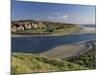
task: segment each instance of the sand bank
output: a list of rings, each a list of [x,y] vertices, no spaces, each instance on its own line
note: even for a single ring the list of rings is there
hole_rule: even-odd
[[[92,47],[90,43],[85,43],[87,42],[81,43],[83,42],[79,43],[81,42],[77,43],[76,43],[68,45],[64,45],[58,46],[45,52],[39,54],[42,55],[52,58],[64,58],[78,55],[84,53],[82,52],[86,52],[86,51],[91,49]],[[88,46],[88,47],[87,48],[87,46]]]

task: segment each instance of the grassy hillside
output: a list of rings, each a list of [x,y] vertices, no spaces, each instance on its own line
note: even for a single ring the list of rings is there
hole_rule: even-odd
[[[84,54],[79,56],[80,57],[74,57],[67,59],[67,61],[78,64],[82,66],[88,67],[92,69],[95,69],[96,67],[96,60],[95,55],[96,57],[95,53],[95,49],[91,49],[93,50],[87,52],[87,53]]]
[[[73,26],[75,25],[71,26],[66,26],[63,28],[55,29],[57,28],[51,27],[47,27],[39,29],[32,29],[21,31],[14,32],[13,34],[52,34],[63,33],[61,34],[66,33],[68,34],[79,31],[81,29],[77,26]]]
[[[39,24],[37,25],[41,27],[28,29],[23,30],[19,30],[15,32],[12,32],[12,34],[52,34],[63,33],[61,34],[65,33],[68,34],[79,31],[80,29],[80,27],[78,25],[72,24],[56,23],[50,22],[40,22],[43,24]]]
[[[64,59],[66,60],[73,63],[78,64],[82,66],[88,67],[92,69],[95,69],[96,67],[96,50],[95,46],[96,48],[95,42],[91,42],[91,43],[93,47],[92,49],[87,52],[86,52],[83,54],[77,57],[72,57]]]
[[[25,73],[31,73],[35,72],[33,73],[40,72],[47,72],[60,71],[64,71],[68,70],[66,71],[73,70],[80,70],[89,69],[89,68],[81,66],[80,65],[65,61],[64,60],[56,59],[53,58],[53,59],[42,56],[38,56],[33,54],[29,54],[19,53],[21,54],[15,53],[17,54],[13,53],[12,56],[12,65],[11,63],[12,67],[11,70],[12,68],[12,75],[16,74]]]

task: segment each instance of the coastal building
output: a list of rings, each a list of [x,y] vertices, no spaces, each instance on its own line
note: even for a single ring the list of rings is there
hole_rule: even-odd
[[[23,26],[21,25],[18,27],[17,28],[18,31],[22,31],[25,30]]]
[[[27,24],[26,28],[29,29],[33,28],[32,27],[31,24]]]
[[[33,25],[35,29],[39,28],[38,24],[36,23],[37,24],[33,24]]]
[[[43,28],[47,26],[41,22],[38,22],[38,24],[39,28]]]
[[[17,27],[15,26],[11,26],[11,32],[16,32],[17,31]]]
[[[33,22],[27,21],[13,21],[11,24],[11,30],[12,32],[21,31],[29,29],[39,29],[47,27],[47,25],[42,22],[34,21]]]

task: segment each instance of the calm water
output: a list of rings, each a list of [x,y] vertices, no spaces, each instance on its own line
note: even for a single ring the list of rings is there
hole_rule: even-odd
[[[96,25],[80,25],[81,27],[90,28],[96,28]]]
[[[71,35],[57,36],[39,36],[25,37],[12,37],[12,52],[25,52],[30,53],[34,52],[37,53],[41,52],[46,51],[53,48],[57,46],[68,44],[74,43],[77,42],[85,41],[90,40],[94,40],[97,38],[95,36],[97,35],[94,33],[90,33],[88,34],[79,34]]]

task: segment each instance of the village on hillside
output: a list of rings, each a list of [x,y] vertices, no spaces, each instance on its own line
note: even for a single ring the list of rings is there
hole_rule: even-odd
[[[25,31],[30,30],[37,32],[49,33],[52,32],[59,32],[57,31],[61,32],[66,31],[74,27],[77,27],[73,24],[60,23],[54,22],[41,21],[27,20],[21,20],[19,21],[12,21],[11,24],[11,32],[13,33]],[[72,31],[72,30],[71,29],[71,31]]]
[[[44,26],[42,22],[38,22],[28,21],[12,21],[11,24],[11,30],[12,32],[23,31],[29,29],[35,29],[44,27],[45,25]]]

